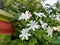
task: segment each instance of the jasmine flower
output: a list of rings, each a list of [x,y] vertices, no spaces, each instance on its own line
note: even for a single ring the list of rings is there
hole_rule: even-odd
[[[28,37],[32,35],[28,33],[30,31],[27,29],[23,29],[21,32],[22,34],[18,36],[22,38],[22,40],[26,39],[26,40],[30,39]]]
[[[53,4],[51,7],[54,9],[56,9],[56,4]]]
[[[52,11],[53,10],[49,10],[48,13],[50,14]]]
[[[56,19],[59,23],[60,19],[60,14],[58,14],[57,16],[56,14],[55,21]]]
[[[43,2],[42,0],[41,2],[44,8],[45,7],[47,3],[48,4],[51,6],[56,3],[57,3],[57,0],[46,0]]]
[[[34,12],[35,15],[41,17],[41,18],[44,17],[46,18],[46,15],[44,13],[38,12],[40,13]]]
[[[31,23],[26,25],[30,27],[29,28],[33,30],[34,32],[35,30],[35,28],[39,28],[39,26],[37,22],[32,20],[29,22]]]
[[[49,25],[47,29],[48,36],[52,37],[53,31],[53,30]]]
[[[29,20],[31,16],[32,16],[30,12],[29,14],[29,11],[26,11],[26,12],[21,14],[18,19],[19,20],[25,19],[27,22],[28,18]]]
[[[40,23],[42,28],[45,30],[46,29],[48,24],[43,22],[40,18]]]
[[[56,20],[54,19],[56,16],[57,15],[53,15],[53,14],[48,17],[51,18],[52,20]]]
[[[58,1],[60,5],[60,0],[58,0]]]

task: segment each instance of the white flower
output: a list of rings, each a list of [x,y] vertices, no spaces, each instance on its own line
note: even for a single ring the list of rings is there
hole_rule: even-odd
[[[52,11],[53,10],[49,10],[48,13],[50,14]]]
[[[45,30],[46,29],[48,24],[43,22],[40,18],[40,23],[42,28]]]
[[[55,20],[54,17],[55,19],[56,15],[50,15],[49,18],[52,18],[50,19]]]
[[[56,4],[53,4],[51,7],[54,9],[56,9]]]
[[[30,11],[26,11],[25,14],[23,13],[20,15],[18,20],[22,20],[23,19],[27,20],[30,19],[31,15],[32,17],[31,13],[28,12]]]
[[[49,25],[47,29],[48,35],[48,36],[52,37],[53,31],[53,30]]]
[[[58,0],[58,1],[60,5],[60,0]]]
[[[35,31],[35,28],[39,28],[39,26],[37,22],[32,20],[29,22],[31,23],[26,25],[31,27],[28,27],[34,31]]]
[[[47,3],[48,4],[51,6],[56,3],[57,3],[58,0],[46,0],[43,2],[42,0],[41,2],[44,8],[45,7]]]
[[[28,33],[30,31],[27,29],[23,29],[21,32],[22,34],[18,36],[22,38],[22,40],[26,39],[26,40],[30,39],[28,37],[32,35]]]
[[[41,0],[43,2],[47,0]]]
[[[44,17],[46,18],[46,15],[44,13],[38,12],[40,13],[34,12],[35,15],[41,17],[41,18]]]
[[[55,21],[56,19],[59,23],[60,19],[60,14],[56,15]]]
[[[54,9],[56,9],[56,6],[53,6],[55,7],[51,7]]]
[[[48,16],[53,20],[57,20],[56,21],[60,22],[60,14],[56,14],[58,15],[52,15]]]

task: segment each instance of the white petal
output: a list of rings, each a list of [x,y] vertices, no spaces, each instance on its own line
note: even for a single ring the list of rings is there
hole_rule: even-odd
[[[26,38],[25,36],[26,40],[30,39],[26,36]]]

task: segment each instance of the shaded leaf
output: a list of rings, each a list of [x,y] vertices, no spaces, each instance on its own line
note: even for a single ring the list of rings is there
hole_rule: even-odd
[[[39,29],[34,32],[33,33],[35,36],[36,37],[40,40],[42,39],[42,36],[44,32],[42,29]]]
[[[35,45],[37,42],[38,41],[34,38],[33,38],[29,40],[28,45]]]
[[[58,37],[53,37],[52,39],[52,43],[55,44],[60,44],[60,38]]]
[[[12,0],[8,0],[5,2],[5,6],[10,6],[12,4]]]
[[[45,33],[43,36],[43,38],[49,42],[50,44],[52,42],[52,38],[47,36]]]

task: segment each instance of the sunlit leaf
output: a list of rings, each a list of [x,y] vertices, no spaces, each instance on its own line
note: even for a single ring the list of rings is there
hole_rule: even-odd
[[[0,17],[1,15],[6,17],[13,18],[14,16],[5,11],[0,9]]]

